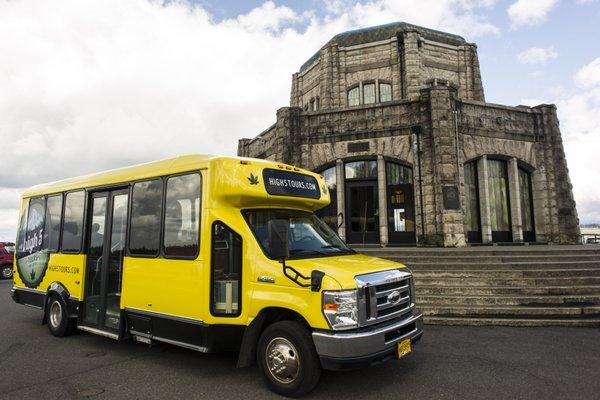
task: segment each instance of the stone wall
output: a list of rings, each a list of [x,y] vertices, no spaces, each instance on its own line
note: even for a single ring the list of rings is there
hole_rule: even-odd
[[[488,174],[489,159],[507,160],[512,241],[523,241],[520,198],[519,169],[526,170],[531,178],[535,233],[537,242],[576,243],[579,239],[578,221],[555,106],[513,107],[485,103],[476,46],[457,36],[400,23],[338,34],[293,75],[290,105],[277,110],[276,123],[253,139],[240,139],[238,155],[281,161],[318,171],[335,165],[338,179],[338,208],[344,206],[343,163],[355,159],[376,159],[378,163],[380,240],[383,246],[387,243],[387,225],[384,170],[386,160],[393,160],[413,168],[416,236],[418,244],[444,246],[465,246],[465,208],[464,164],[473,161],[477,164],[480,207],[481,238],[484,243],[492,240]],[[351,87],[371,82],[392,83],[392,101],[348,107],[347,92]]]
[[[460,98],[480,101],[484,100],[476,46],[463,41],[452,44],[444,43],[425,38],[418,30],[407,29],[396,33],[385,40],[343,47],[334,41],[323,47],[315,58],[299,72],[294,74],[292,78],[291,106],[301,108],[307,111],[312,110],[311,101],[317,101],[320,109],[327,109],[347,107],[347,91],[358,84],[370,82],[380,82],[392,83],[392,100],[407,99],[419,99],[420,91],[426,82],[435,79],[447,81],[458,88],[458,94]]]

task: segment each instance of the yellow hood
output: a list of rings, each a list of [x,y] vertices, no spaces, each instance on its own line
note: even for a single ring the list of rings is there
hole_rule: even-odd
[[[363,254],[347,255],[293,260],[289,260],[287,264],[297,269],[307,276],[310,276],[310,272],[315,269],[322,271],[328,276],[336,280],[343,289],[351,289],[356,287],[355,276],[379,271],[394,269],[405,268],[407,267],[403,264]]]

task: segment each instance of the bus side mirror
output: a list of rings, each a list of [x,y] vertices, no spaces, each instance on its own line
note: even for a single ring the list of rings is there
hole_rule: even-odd
[[[272,257],[278,260],[284,260],[289,258],[289,248],[288,237],[289,223],[287,220],[279,219],[274,219],[269,221],[268,226],[268,233],[270,252]]]

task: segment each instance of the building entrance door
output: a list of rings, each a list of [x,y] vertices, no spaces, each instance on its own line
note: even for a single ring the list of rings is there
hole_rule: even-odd
[[[416,240],[415,233],[414,203],[413,190],[413,184],[400,184],[396,185],[388,185],[387,201],[388,207],[388,232],[389,244],[414,244]]]
[[[490,219],[492,231],[492,242],[511,242],[512,240],[509,191],[507,162],[503,160],[487,159],[488,171],[488,186],[490,209]]]
[[[349,243],[379,243],[379,230],[377,188],[377,181],[352,181],[346,182],[345,191],[346,215],[346,241]]]

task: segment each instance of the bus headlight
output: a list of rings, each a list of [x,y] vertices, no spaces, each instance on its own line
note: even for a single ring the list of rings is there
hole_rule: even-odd
[[[336,330],[358,328],[357,290],[347,290],[345,291],[323,291],[323,312],[328,322],[332,329]]]

